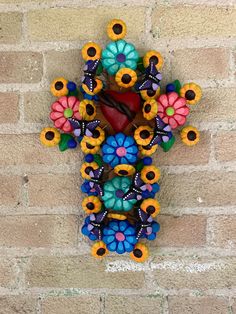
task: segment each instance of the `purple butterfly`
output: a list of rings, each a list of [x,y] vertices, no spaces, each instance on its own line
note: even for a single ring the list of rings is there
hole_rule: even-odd
[[[103,192],[101,180],[103,174],[104,168],[105,167],[100,167],[100,168],[93,170],[92,169],[89,173],[89,175],[91,178],[89,181],[89,185],[91,189],[95,189],[95,191],[99,194],[97,195],[103,196]]]
[[[138,212],[139,222],[137,226],[137,234],[136,239],[139,239],[142,235],[147,234],[153,233],[152,232],[152,224],[153,220],[152,217],[142,210],[140,209],[138,209]]]
[[[149,66],[146,68],[145,73],[144,80],[136,85],[136,89],[139,91],[144,90],[151,90],[156,91],[158,88],[162,79],[162,75],[157,69],[154,63],[152,62],[150,62]]]
[[[142,198],[142,192],[146,190],[147,188],[146,184],[141,180],[141,175],[140,173],[136,173],[133,180],[132,184],[129,190],[124,194],[123,199],[124,200],[129,200],[134,199],[141,200]]]
[[[102,237],[102,228],[103,222],[108,213],[108,211],[106,210],[103,211],[96,214],[94,214],[94,213],[89,216],[90,220],[90,222],[87,227],[87,229],[95,235],[100,241]]]
[[[155,119],[155,126],[152,139],[150,142],[145,148],[149,149],[154,145],[158,144],[159,145],[163,142],[168,142],[172,135],[171,129],[169,125],[165,123],[164,122],[159,116],[156,116]]]
[[[88,60],[85,65],[84,68],[84,75],[81,80],[82,80],[82,84],[83,83],[86,85],[90,92],[94,92],[93,91],[97,84],[95,78],[96,72],[100,62],[99,59],[95,59],[97,60]]]
[[[100,120],[87,121],[83,120],[77,120],[73,118],[70,118],[68,119],[71,125],[74,130],[74,134],[76,137],[80,137],[86,136],[90,137],[92,136],[94,131],[99,124],[100,124]]]

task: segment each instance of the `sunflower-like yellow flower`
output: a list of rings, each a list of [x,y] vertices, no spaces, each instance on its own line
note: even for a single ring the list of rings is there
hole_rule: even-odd
[[[84,211],[88,214],[94,213],[98,213],[101,210],[102,204],[100,200],[97,196],[87,196],[89,197],[85,197],[82,202],[82,207]]]
[[[100,59],[101,57],[101,51],[102,51],[101,47],[97,44],[93,42],[87,42],[83,47],[81,52],[82,54],[82,56],[85,61],[92,60]]]
[[[150,156],[154,153],[156,152],[158,145],[154,145],[149,149],[145,146],[139,146],[139,150],[141,154],[141,155],[146,156]]]
[[[57,145],[58,144],[59,144],[61,137],[60,132],[55,128],[51,127],[47,127],[43,129],[40,134],[40,139],[42,144],[48,147],[52,147]]]
[[[180,134],[182,142],[186,145],[189,146],[193,146],[197,144],[199,142],[200,138],[200,134],[197,128],[191,126],[187,126],[182,129]]]
[[[94,119],[96,115],[96,108],[92,100],[84,99],[84,100],[80,102],[79,107],[79,112],[83,119],[84,120],[90,121]]]
[[[95,146],[90,144],[91,143],[87,142],[85,137],[84,137],[81,142],[81,144],[80,142],[82,152],[86,154],[96,154],[100,149],[100,145]]]
[[[199,102],[202,96],[202,91],[200,86],[194,83],[188,83],[184,85],[183,86],[180,90],[180,96],[186,99],[187,104],[194,105],[198,102]]]
[[[134,174],[135,172],[135,168],[131,165],[125,164],[121,164],[116,166],[115,165],[114,172],[114,173],[120,176],[130,176]]]
[[[134,248],[134,249],[130,254],[131,259],[132,259],[137,262],[143,262],[147,260],[149,256],[149,251],[147,246],[143,243],[137,243]]]
[[[105,138],[105,134],[104,130],[100,127],[98,127],[93,131],[93,135],[90,137],[84,136],[84,140],[91,145],[96,146],[97,146],[101,145]]]
[[[68,90],[67,86],[68,82],[69,81],[62,77],[60,77],[53,80],[50,86],[50,88],[52,95],[56,97],[60,97],[68,95],[69,90]]]
[[[140,94],[143,100],[156,99],[160,96],[160,86],[156,91],[150,90],[144,90],[140,91]]]
[[[158,215],[160,211],[160,205],[158,201],[154,199],[150,198],[144,200],[143,201],[140,206],[141,209],[149,215],[153,216],[151,217],[156,217],[157,213]]]
[[[118,86],[126,88],[132,87],[136,82],[137,80],[137,75],[135,71],[131,69],[127,68],[122,68],[116,73],[115,80]]]
[[[94,95],[100,92],[103,86],[103,84],[101,80],[97,79],[95,79],[96,85],[92,93],[87,86],[88,85],[82,84],[82,87],[85,92],[86,93],[90,95]]]
[[[148,166],[144,166],[142,170],[141,171],[141,178],[145,183],[152,184],[158,181],[160,177],[160,170],[156,167],[154,165],[150,165]]]
[[[140,145],[145,146],[149,144],[153,136],[153,131],[151,127],[147,126],[140,126],[135,130],[134,134],[134,138],[137,144]]]
[[[156,100],[154,99],[149,99],[144,102],[142,111],[143,113],[143,117],[148,120],[150,120],[154,118],[157,115],[158,111],[158,104]]]
[[[118,19],[114,19],[110,21],[107,27],[107,34],[110,39],[114,41],[124,38],[126,35],[127,29],[126,25],[122,20]]]
[[[91,179],[90,175],[89,174],[91,170],[95,170],[99,168],[99,165],[95,162],[84,162],[81,167],[80,171],[82,178],[89,180]]]
[[[107,217],[112,219],[121,220],[126,220],[127,218],[125,215],[121,214],[112,213],[108,213]]]
[[[91,249],[91,253],[93,257],[100,259],[104,257],[108,254],[108,249],[107,251],[106,245],[103,241],[99,241],[94,244],[93,245]]]
[[[146,53],[143,58],[143,64],[145,68],[149,66],[150,62],[153,62],[158,70],[160,70],[162,68],[164,61],[162,56],[158,51],[153,50],[146,52]]]

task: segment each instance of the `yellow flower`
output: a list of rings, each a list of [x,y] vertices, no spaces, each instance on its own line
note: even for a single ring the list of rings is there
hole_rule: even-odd
[[[143,64],[145,68],[149,66],[150,62],[153,62],[158,70],[160,70],[162,68],[164,61],[162,56],[159,52],[153,50],[146,52],[146,53],[143,58]]]
[[[143,243],[137,243],[134,248],[134,249],[130,254],[131,259],[132,259],[137,262],[143,262],[147,260],[149,256],[149,251],[147,246]]]
[[[187,104],[194,105],[198,102],[199,102],[202,96],[202,92],[201,87],[194,83],[186,83],[180,90],[180,96],[186,99]]]
[[[109,38],[114,41],[124,38],[126,35],[127,30],[126,25],[122,20],[118,19],[114,19],[110,21],[107,27],[107,33]]]
[[[94,95],[100,92],[103,86],[103,84],[101,80],[97,79],[94,81],[96,81],[96,85],[92,93],[88,88],[87,85],[83,84],[82,83],[82,87],[85,92],[86,93],[90,95]]]
[[[98,127],[93,131],[93,135],[90,137],[84,136],[84,140],[91,145],[96,146],[97,146],[101,145],[105,138],[105,134],[104,130],[100,127]]]
[[[147,149],[146,146],[139,146],[140,153],[144,156],[150,156],[154,153],[156,152],[158,145],[154,145],[149,149]]]
[[[91,153],[89,154],[96,154],[100,149],[100,145],[95,146],[90,144],[87,142],[85,137],[84,137],[81,142],[80,145],[81,143],[81,149],[83,153],[87,154]]]
[[[188,146],[193,146],[195,145],[199,142],[200,138],[200,134],[197,128],[191,126],[187,126],[182,129],[180,134],[182,142]]]
[[[83,47],[81,53],[82,51],[82,56],[85,61],[92,60],[100,59],[101,57],[101,47],[97,44],[93,42],[87,42]]]
[[[91,170],[95,170],[99,168],[99,165],[95,162],[87,163],[89,162],[84,162],[81,167],[80,171],[82,178],[89,180],[91,179],[90,175],[89,174]]]
[[[91,253],[93,257],[100,259],[104,257],[108,254],[108,249],[107,251],[106,245],[103,241],[99,241],[94,244],[93,245],[91,249]]]
[[[157,115],[158,111],[158,104],[156,100],[154,99],[149,99],[144,102],[142,111],[143,113],[143,117],[148,120],[150,120],[154,118]]]
[[[83,119],[84,120],[90,121],[94,119],[96,115],[96,108],[95,106],[91,100],[84,99],[84,100],[80,102],[79,107],[79,112]]]
[[[115,165],[114,172],[114,173],[120,176],[130,176],[134,174],[135,172],[135,168],[131,165],[125,164],[121,164],[116,166]]]
[[[157,87],[159,88],[155,91],[151,90],[144,90],[140,91],[141,96],[143,100],[155,99],[159,97],[160,95],[160,87]]]
[[[61,137],[60,133],[56,128],[50,127],[46,127],[41,131],[40,136],[41,143],[46,146],[50,147],[57,146],[55,145],[59,144]]]
[[[102,204],[100,200],[97,196],[87,196],[89,197],[85,197],[82,202],[82,207],[84,211],[88,214],[94,213],[98,213],[101,210]]]
[[[153,131],[151,127],[147,126],[140,126],[135,130],[134,134],[134,138],[137,144],[140,145],[145,146],[149,144],[153,136]]]
[[[137,80],[137,75],[135,71],[131,69],[127,68],[122,68],[116,73],[115,80],[116,81],[118,86],[126,88],[132,87],[136,82]]]
[[[56,97],[60,97],[68,95],[68,91],[69,93],[67,86],[68,82],[69,81],[62,77],[61,77],[54,79],[51,84],[50,88],[52,95]]]
[[[144,166],[141,172],[141,178],[145,183],[152,184],[156,182],[157,182],[160,177],[160,170],[156,167],[154,165],[150,165],[148,166]]]
[[[125,215],[112,213],[108,213],[107,217],[113,219],[122,220],[126,220],[127,218]]]
[[[158,201],[154,199],[150,198],[143,200],[142,204],[140,206],[141,209],[145,212],[153,217],[155,217],[158,213],[159,215],[160,209],[160,205]]]

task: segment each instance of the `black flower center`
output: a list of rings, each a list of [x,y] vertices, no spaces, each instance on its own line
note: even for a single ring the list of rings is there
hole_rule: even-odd
[[[127,175],[128,173],[128,171],[124,170],[119,170],[119,174],[122,175]]]
[[[149,97],[153,97],[155,95],[155,91],[151,90],[149,90],[148,89],[147,94]]]
[[[134,256],[138,258],[141,258],[143,254],[141,250],[139,249],[135,249],[133,252]]]
[[[54,139],[55,133],[52,131],[48,131],[47,133],[46,131],[45,138],[49,141],[50,141]]]
[[[89,203],[88,202],[86,206],[89,210],[93,210],[95,207],[94,203],[90,202]]]
[[[91,104],[87,104],[86,107],[86,111],[88,115],[93,115],[94,113],[94,108]]]
[[[94,149],[92,148],[96,147],[88,143],[86,143],[86,147],[89,149]]]
[[[155,177],[155,173],[153,171],[149,171],[146,175],[147,179],[149,180],[153,180]]]
[[[186,99],[192,101],[190,100],[194,100],[196,95],[194,91],[193,90],[189,90],[185,93],[185,97]]]
[[[149,62],[151,62],[155,64],[155,65],[158,64],[159,60],[157,56],[152,56],[149,60]]]
[[[93,47],[89,47],[87,51],[88,56],[93,57],[96,55],[96,49]]]
[[[152,214],[155,212],[155,207],[151,205],[147,207],[146,212],[151,215]]]
[[[90,166],[89,166],[85,168],[85,173],[89,175],[90,171],[93,171],[93,168]]]
[[[117,35],[121,34],[123,30],[123,28],[121,24],[115,23],[117,24],[114,24],[112,28],[114,33]]]
[[[150,132],[147,130],[142,130],[140,133],[140,137],[143,139],[147,139],[150,135]]]
[[[149,113],[151,110],[151,105],[150,104],[146,104],[144,108],[145,113]]]
[[[55,88],[56,90],[60,90],[63,89],[64,85],[63,82],[59,81],[58,80],[55,84]]]
[[[94,130],[92,137],[95,138],[99,138],[100,134],[99,130]]]
[[[130,83],[132,79],[130,75],[128,74],[124,74],[122,77],[121,81],[125,84],[129,84]]]
[[[187,137],[189,141],[194,141],[195,140],[197,136],[195,132],[194,131],[190,131],[187,133]]]
[[[106,250],[103,248],[99,248],[97,251],[97,255],[99,256],[103,256],[105,254]]]

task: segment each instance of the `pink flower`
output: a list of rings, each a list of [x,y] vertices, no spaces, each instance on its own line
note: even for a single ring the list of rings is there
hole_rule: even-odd
[[[67,118],[74,118],[78,120],[81,120],[82,118],[78,111],[79,109],[79,101],[76,97],[72,96],[68,97],[64,96],[60,98],[57,101],[52,104],[51,109],[50,117],[53,122],[54,120],[54,123],[55,127],[64,131],[65,132],[72,132],[73,128],[72,128],[70,123]]]
[[[161,95],[158,99],[158,115],[162,118],[165,123],[169,124],[172,129],[174,129],[179,126],[184,124],[186,122],[186,118],[189,113],[189,109],[186,105],[186,99],[181,97],[175,92],[169,92],[171,93]]]

